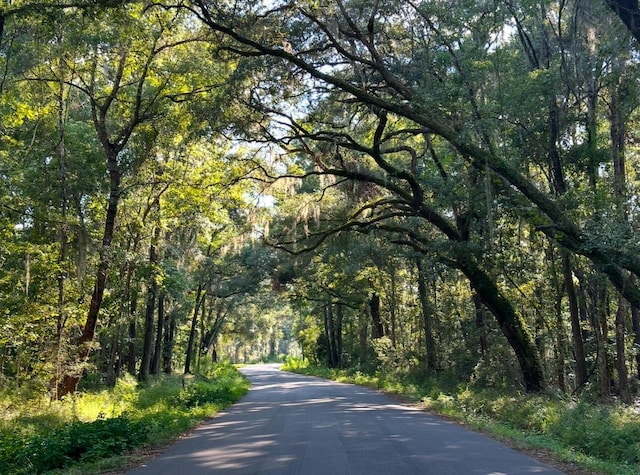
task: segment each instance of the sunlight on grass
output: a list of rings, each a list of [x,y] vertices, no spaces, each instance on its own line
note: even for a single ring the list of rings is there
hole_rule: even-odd
[[[36,474],[63,469],[62,473],[98,473],[106,464],[110,467],[122,465],[124,458],[118,455],[137,447],[167,442],[234,402],[248,391],[249,382],[231,364],[220,364],[209,369],[208,376],[159,376],[142,386],[131,375],[122,377],[112,390],[79,393],[62,401],[46,402],[39,399],[20,406],[11,403],[12,395],[2,395],[3,407],[13,407],[13,410],[5,412],[0,420],[0,473],[17,475]]]

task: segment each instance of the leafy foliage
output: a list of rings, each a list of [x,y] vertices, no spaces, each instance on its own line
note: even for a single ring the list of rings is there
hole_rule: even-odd
[[[142,443],[146,440],[147,433],[144,423],[140,421],[132,421],[128,416],[124,415],[116,418],[106,419],[102,418],[88,423],[78,421],[28,441],[18,455],[12,462],[14,466],[8,465],[5,473],[12,473],[16,467],[25,467],[24,473],[42,473],[58,468],[62,468],[79,461],[92,461],[97,459],[119,454]]]
[[[159,443],[167,441],[240,398],[248,390],[248,383],[233,366],[228,363],[212,366],[212,379],[201,376],[194,381],[188,381],[181,378],[164,378],[150,383],[149,387],[139,387],[131,377],[119,381],[112,392],[100,394],[108,407],[121,407],[122,412],[112,418],[101,412],[96,419],[87,421],[77,420],[67,423],[69,405],[78,414],[91,412],[84,406],[93,404],[91,394],[82,395],[59,408],[59,412],[30,419],[30,424],[5,421],[0,432],[0,472],[8,474],[23,474],[40,473],[116,456],[149,443]]]
[[[221,356],[244,362],[294,353],[309,361],[376,375],[378,383],[392,387],[405,377],[419,381],[446,375],[452,386],[508,391],[552,391],[631,403],[638,393],[640,328],[638,96],[640,71],[636,43],[604,2],[526,0],[386,2],[368,0],[226,3],[100,2],[91,4],[24,0],[1,7],[0,84],[0,385],[8,395],[7,417],[14,417],[15,397],[38,402],[78,386],[57,383],[85,378],[80,388],[115,387],[123,402],[104,405],[100,394],[73,415],[86,422],[101,412],[120,418],[131,404],[138,409],[163,407],[162,416],[145,415],[148,427],[184,427],[191,422],[176,415],[184,409],[196,413],[238,394],[216,387],[218,375],[137,391],[134,380],[121,375],[201,371]],[[515,425],[539,404],[534,398],[508,415],[508,404],[498,397],[495,402],[468,402],[480,414],[502,414]],[[559,412],[552,409],[526,428],[538,432],[554,425]],[[63,434],[52,446],[67,451]],[[471,396],[446,396],[464,405]]]

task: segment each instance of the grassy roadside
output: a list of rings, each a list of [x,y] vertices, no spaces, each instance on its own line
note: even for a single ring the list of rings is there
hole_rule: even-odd
[[[248,391],[249,382],[231,364],[217,364],[204,375],[190,376],[161,376],[141,386],[131,377],[121,378],[113,389],[96,392],[85,392],[61,402],[31,400],[27,404],[16,395],[0,394],[0,407],[4,416],[0,419],[0,473],[10,475],[39,474],[43,473],[73,475],[99,474],[124,468],[140,457],[140,454],[167,443],[239,399]]]
[[[394,395],[501,440],[515,448],[529,452],[534,456],[550,463],[555,462],[567,473],[579,474],[635,475],[640,473],[640,410],[636,407],[617,405],[600,405],[585,401],[574,400],[557,395],[502,394],[494,391],[451,385],[433,378],[387,377],[350,371],[308,366],[297,360],[289,359],[282,369],[375,388]]]

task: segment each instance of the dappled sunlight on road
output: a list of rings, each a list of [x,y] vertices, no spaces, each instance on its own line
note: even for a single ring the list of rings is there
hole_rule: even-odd
[[[242,400],[206,424],[194,430],[184,439],[185,448],[179,444],[167,451],[160,461],[138,472],[159,475],[186,475],[212,473],[238,474],[345,475],[402,475],[406,474],[437,475],[517,475],[538,474],[555,475],[559,473],[486,438],[415,408],[401,405],[374,390],[278,371],[277,366],[261,366],[241,368],[253,383],[250,391]],[[194,446],[189,448],[185,445],[192,442]]]

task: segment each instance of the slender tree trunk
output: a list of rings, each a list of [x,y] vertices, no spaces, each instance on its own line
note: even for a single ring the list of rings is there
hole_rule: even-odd
[[[159,374],[161,364],[163,349],[162,351],[163,341],[163,333],[165,325],[164,322],[164,302],[165,304],[164,292],[160,290],[158,298],[158,306],[157,317],[156,334],[154,352],[151,364],[151,374]]]
[[[134,269],[132,262],[127,260],[124,270],[125,278],[120,314],[127,317],[129,322],[127,330],[126,348],[127,352],[126,357],[123,362],[125,362],[127,367],[127,372],[134,375],[136,371],[136,348],[135,344],[136,332],[135,317],[137,310],[137,297],[132,288],[132,284]]]
[[[213,363],[217,363],[218,361],[217,343],[215,340],[212,344],[212,350],[211,359]]]
[[[395,349],[397,346],[397,293],[396,270],[393,266],[390,271],[391,283],[391,292],[389,302],[390,328],[390,336],[392,345]]]
[[[559,296],[556,307],[556,346],[555,351],[557,383],[559,390],[565,393],[567,389],[566,385],[565,368],[566,370],[565,355],[566,339],[564,329],[564,320],[561,305],[561,299]]]
[[[598,320],[601,316],[597,315],[594,327],[597,345],[597,364],[599,388],[600,397],[604,399],[610,396],[610,375],[608,370],[607,355],[605,339],[601,326],[602,322]]]
[[[135,375],[136,371],[136,347],[135,342],[137,334],[136,329],[136,325],[135,321],[131,321],[128,326],[128,332],[127,355],[127,372],[132,375]]]
[[[326,302],[322,307],[323,315],[323,326],[324,338],[326,349],[326,363],[328,367],[332,367],[332,358],[331,343],[329,327],[328,316],[328,310]]]
[[[606,297],[606,291],[603,286],[596,278],[590,284],[590,301],[592,324],[596,340],[597,350],[597,367],[599,388],[600,396],[604,399],[609,398],[611,387],[611,375],[609,371],[607,348],[608,333]]]
[[[175,312],[171,312],[168,321],[166,322],[167,326],[164,333],[163,358],[163,372],[166,374],[172,374],[172,363],[173,351],[175,342],[176,320]]]
[[[336,336],[335,340],[336,350],[336,362],[338,367],[342,366],[343,339],[342,333],[343,319],[343,306],[339,301],[336,305],[336,317],[335,330]]]
[[[363,306],[359,313],[359,332],[358,337],[359,361],[361,365],[365,363],[367,358],[367,351],[369,328],[369,320],[368,316],[367,307]],[[640,368],[639,370],[639,376],[640,374]]]
[[[334,316],[333,307],[333,303],[329,302],[327,307],[328,311],[327,316],[329,324],[329,333],[331,344],[330,343],[331,353],[331,357],[332,367],[337,367],[338,365],[337,341],[336,334],[336,326]]]
[[[623,222],[628,223],[628,208],[627,199],[625,143],[626,139],[626,119],[622,109],[623,93],[623,87],[621,83],[624,79],[622,75],[620,80],[612,90],[609,103],[610,119],[611,154],[614,172],[614,193],[619,215]],[[626,324],[625,326],[628,305],[626,300],[619,295],[616,317],[616,367],[618,375],[619,389],[620,396],[623,401],[628,403],[631,399],[626,362],[625,340]],[[622,72],[623,68],[621,64],[617,64],[616,68]],[[631,279],[634,286],[636,279]]]
[[[434,372],[437,368],[437,352],[434,335],[433,324],[433,309],[429,300],[427,281],[422,260],[419,256],[415,262],[418,274],[418,292],[422,315],[422,319],[425,335],[425,343],[426,369]]]
[[[118,374],[117,361],[119,356],[120,348],[120,342],[122,335],[121,327],[122,326],[118,325],[115,331],[111,342],[106,374],[105,380],[107,387],[112,387],[115,385]]]
[[[481,355],[485,355],[489,349],[489,345],[488,338],[485,321],[485,309],[481,298],[476,291],[474,292],[472,297],[475,311],[475,326],[479,333],[479,347]]]
[[[621,97],[619,89],[622,86],[618,84],[612,91],[609,105],[610,121],[611,155],[613,165],[614,177],[614,194],[619,214],[624,220],[628,217],[627,204],[626,167],[625,145],[626,139],[626,124],[625,115],[622,110]]]
[[[618,307],[616,312],[615,329],[616,351],[616,369],[618,376],[618,390],[621,400],[625,403],[631,403],[631,395],[628,378],[628,372],[626,366],[626,350],[625,345],[627,305],[626,301],[622,296],[618,296]]]
[[[635,306],[631,306],[633,337],[634,345],[636,348],[640,347],[640,313]],[[635,358],[636,362],[636,378],[640,380],[640,352],[636,352]]]
[[[205,325],[205,321],[210,319],[211,315],[213,312],[213,299],[210,299],[209,308],[207,312],[207,295],[204,295],[202,300],[200,316],[198,320],[199,332],[197,332],[197,338],[199,340],[195,343],[196,353],[195,351],[196,360],[195,365],[196,373],[200,373],[200,365],[202,356],[205,354],[204,347],[204,340],[206,336]],[[246,363],[246,356],[245,361]]]
[[[585,356],[579,317],[578,304],[571,268],[570,255],[566,249],[562,248],[560,252],[562,262],[564,286],[569,305],[573,350],[575,361],[576,389],[582,388],[586,382],[587,377]],[[559,126],[559,109],[555,98],[552,97],[549,118],[550,127],[549,156],[553,187],[558,196],[566,194],[566,186],[558,145],[560,137]],[[589,111],[595,114],[596,100],[589,96]],[[589,178],[595,188],[595,172],[591,163],[589,169]],[[558,368],[559,379],[560,387],[564,387],[564,369]],[[560,338],[563,326],[560,318],[558,324],[558,345],[565,340]],[[592,119],[588,119],[590,138],[593,131]],[[564,365],[564,358],[557,363]],[[562,375],[560,381],[560,373],[562,369]]]
[[[77,357],[78,362],[84,363],[91,352],[91,342],[93,341],[106,285],[109,267],[111,262],[110,257],[110,249],[114,235],[116,219],[121,195],[120,185],[121,177],[117,159],[118,151],[112,148],[107,153],[110,189],[102,241],[102,245],[100,249],[100,258],[97,270],[96,279],[88,313],[78,345],[79,349]],[[58,394],[59,398],[75,392],[81,376],[80,372],[72,374],[68,374],[64,376],[59,386]]]
[[[597,149],[597,130],[598,120],[597,116],[598,110],[598,80],[595,76],[595,67],[592,74],[586,79],[587,89],[586,87],[587,113],[586,123],[587,133],[587,144],[589,148],[588,157],[588,166],[587,170],[591,187],[595,191],[597,184],[597,171],[599,167]],[[597,40],[594,27],[588,27],[588,36],[589,46],[592,58],[596,58],[596,46]]]
[[[66,273],[65,269],[67,257],[68,243],[68,231],[67,227],[68,213],[68,194],[66,160],[65,125],[65,114],[66,110],[64,72],[61,72],[58,94],[58,144],[59,166],[59,178],[61,194],[61,218],[58,227],[58,235],[59,247],[57,284],[58,292],[56,334],[56,369],[55,380],[53,384],[55,394],[53,395],[54,399],[58,398],[58,388],[63,368],[63,335],[67,317],[65,310],[65,291]]]
[[[31,264],[30,253],[28,250],[25,254],[25,283],[24,287],[25,287],[24,295],[26,300],[29,300],[30,294],[31,269]]]
[[[5,14],[2,12],[0,12],[0,45],[2,44],[4,37],[3,35],[5,22]],[[0,91],[1,93],[1,88]]]
[[[197,290],[196,294],[189,336],[186,353],[184,374],[187,374],[191,373],[191,364],[195,342],[199,311],[205,294],[204,288],[201,284]]]
[[[141,359],[140,369],[138,379],[143,382],[148,380],[153,342],[154,319],[157,285],[152,283],[148,290],[145,314],[145,321],[143,337],[143,349]]]
[[[571,269],[570,256],[567,250],[561,249],[561,255],[563,270],[563,275],[565,288],[567,295],[569,306],[573,350],[575,361],[576,389],[582,388],[587,380],[587,376],[586,363],[580,318],[578,300],[575,286],[573,280],[573,274]]]
[[[554,189],[558,195],[562,195],[566,193],[566,187],[562,165],[558,148],[559,130],[559,109],[555,97],[553,97],[550,102],[549,116],[548,120],[550,129],[549,146],[548,154],[551,173],[552,184]]]

